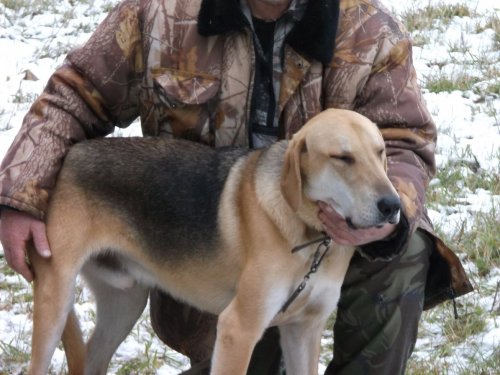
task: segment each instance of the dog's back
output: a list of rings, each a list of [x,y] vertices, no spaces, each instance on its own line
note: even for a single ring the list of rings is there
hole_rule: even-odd
[[[156,138],[106,138],[79,143],[72,148],[66,159],[62,170],[59,185],[67,183],[84,191],[89,204],[94,204],[113,211],[114,215],[125,219],[140,238],[155,259],[160,260],[176,261],[195,254],[186,254],[186,249],[191,249],[202,256],[204,251],[208,251],[217,245],[217,216],[219,203],[224,184],[230,169],[238,158],[245,154],[247,150],[227,148],[216,150],[209,147],[187,141]]]

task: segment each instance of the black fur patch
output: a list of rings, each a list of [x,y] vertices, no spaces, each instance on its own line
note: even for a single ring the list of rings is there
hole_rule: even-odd
[[[149,250],[155,253],[155,258],[172,261],[180,260],[185,256],[202,255],[217,246],[218,239],[217,222],[218,205],[225,181],[231,167],[239,157],[248,152],[243,149],[222,149],[216,150],[203,145],[187,141],[156,138],[105,138],[83,142],[72,148],[65,162],[65,167],[73,176],[75,183],[89,193],[89,199],[94,199],[106,205],[130,225]]]

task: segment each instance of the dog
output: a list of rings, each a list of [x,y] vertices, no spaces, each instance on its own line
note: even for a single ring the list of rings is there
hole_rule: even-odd
[[[400,200],[386,173],[387,164],[383,138],[376,125],[362,115],[348,110],[328,109],[312,118],[289,140],[280,141],[267,148],[250,151],[239,149],[215,149],[188,141],[157,138],[106,138],[87,141],[75,145],[66,157],[50,202],[47,217],[47,233],[52,252],[52,258],[43,259],[32,248],[28,253],[34,272],[34,318],[30,375],[45,374],[54,351],[62,336],[71,374],[105,374],[112,355],[128,334],[146,306],[149,288],[156,287],[195,307],[218,315],[217,332],[211,367],[211,374],[245,374],[254,347],[267,327],[278,325],[287,375],[317,374],[322,331],[339,298],[341,286],[355,248],[322,240],[322,224],[318,217],[317,201],[327,202],[347,219],[352,228],[364,228],[399,222]],[[96,297],[97,313],[95,329],[85,348],[73,308],[76,277],[82,273]],[[301,245],[302,250],[291,253],[292,248]]]

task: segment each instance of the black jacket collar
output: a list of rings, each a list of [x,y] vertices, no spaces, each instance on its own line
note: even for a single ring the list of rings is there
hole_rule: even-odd
[[[339,0],[309,0],[304,16],[290,32],[286,40],[287,44],[306,57],[314,59],[325,64],[329,64],[333,57],[335,39],[339,16]],[[239,0],[202,0],[201,6],[198,18],[198,30],[201,35],[206,36],[218,35],[240,30],[249,24],[241,10]]]

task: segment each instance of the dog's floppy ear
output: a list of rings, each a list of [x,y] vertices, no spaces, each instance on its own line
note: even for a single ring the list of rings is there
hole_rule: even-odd
[[[281,190],[284,197],[295,213],[302,202],[302,187],[300,163],[300,157],[302,152],[306,151],[305,137],[301,137],[295,136],[290,142],[286,151],[283,169],[281,179]]]

